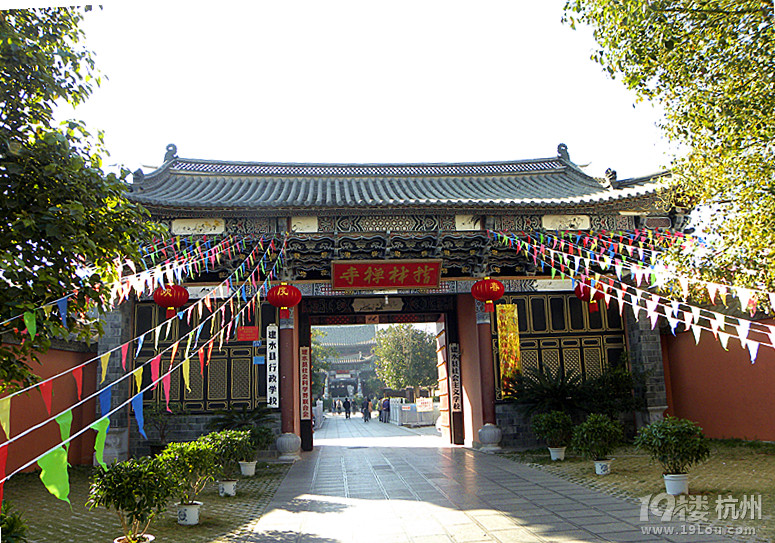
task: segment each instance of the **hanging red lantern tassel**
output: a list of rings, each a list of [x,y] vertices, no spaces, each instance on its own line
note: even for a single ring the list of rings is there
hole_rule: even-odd
[[[290,314],[289,308],[297,305],[301,300],[302,296],[300,290],[294,286],[283,283],[273,287],[268,291],[266,299],[272,305],[280,308],[280,319],[289,318]]]
[[[502,297],[505,291],[505,287],[500,281],[486,277],[485,278],[476,282],[472,287],[471,292],[473,297],[477,300],[485,303],[485,312],[494,312],[494,302]]]
[[[589,283],[581,280],[577,280],[574,292],[577,298],[584,302],[589,303],[589,312],[594,313],[599,311],[599,306],[598,301],[606,299],[604,293],[599,287],[592,288]]]
[[[171,285],[165,288],[160,287],[155,290],[153,296],[154,301],[159,305],[166,308],[166,318],[168,319],[175,315],[177,308],[182,307],[189,299],[189,293],[185,287],[178,285]]]

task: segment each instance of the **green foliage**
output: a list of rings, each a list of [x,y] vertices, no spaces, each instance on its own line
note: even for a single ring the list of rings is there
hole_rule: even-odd
[[[325,374],[330,368],[330,360],[338,357],[339,353],[335,347],[322,345],[322,342],[327,334],[323,331],[314,327],[311,331],[310,365],[311,371],[311,395],[313,398],[322,396],[325,385]]]
[[[376,345],[374,349],[376,374],[389,388],[399,388],[423,386],[436,386],[438,379],[437,368],[436,342],[433,335],[424,332],[407,324],[402,325],[392,325],[386,329],[378,330],[376,337]]]
[[[95,139],[83,125],[72,120],[57,128],[51,125],[55,100],[77,105],[88,97],[96,80],[91,53],[79,45],[82,33],[78,26],[83,16],[77,9],[48,8],[0,11],[0,197],[0,322],[25,314],[34,319],[36,335],[31,337],[20,317],[0,328],[5,340],[0,345],[0,391],[20,389],[38,380],[27,361],[38,361],[37,353],[46,353],[55,337],[89,340],[103,331],[97,316],[110,307],[111,290],[107,286],[117,279],[125,258],[140,259],[139,244],[159,232],[144,209],[126,200],[125,173],[105,175],[101,169],[104,150],[101,133]],[[37,309],[69,294],[67,327],[63,326],[58,312]]]
[[[663,420],[652,423],[640,429],[635,439],[636,447],[649,453],[654,461],[659,462],[662,466],[665,474],[685,474],[691,466],[707,459],[710,455],[709,441],[704,435],[700,426],[691,421],[670,416],[666,416]]]
[[[5,501],[0,512],[0,531],[2,534],[2,541],[9,543],[24,543],[28,541],[26,534],[27,530],[27,524],[22,517],[20,512],[14,510],[8,501]]]
[[[222,479],[233,478],[237,471],[239,461],[249,461],[255,458],[256,449],[249,430],[222,430],[217,432],[213,432],[200,437],[197,441],[201,442],[211,447],[215,453],[217,467]]]
[[[620,77],[640,98],[657,102],[664,112],[663,130],[685,153],[675,161],[671,186],[663,193],[666,204],[684,207],[712,206],[704,231],[713,235],[715,248],[701,255],[683,248],[672,255],[686,272],[704,279],[775,290],[775,189],[772,184],[775,177],[775,103],[775,21],[772,2],[764,0],[566,0],[565,19],[573,25],[579,22],[590,25],[600,49],[592,56],[613,77]]]
[[[606,460],[623,439],[623,430],[621,424],[605,415],[592,413],[586,421],[574,428],[571,445],[573,449],[586,458],[594,460]]]
[[[580,392],[581,398],[580,403],[583,410],[588,413],[603,413],[614,419],[623,412],[631,412],[645,407],[644,399],[634,393],[636,386],[636,380],[640,380],[642,376],[635,376],[623,366],[612,369],[608,369],[596,378],[585,381],[581,387]]]
[[[239,409],[234,409],[217,411],[215,416],[209,423],[210,428],[216,430],[249,430],[272,420],[272,409],[263,404],[259,404],[254,408],[250,410],[243,406]]]
[[[187,414],[186,409],[178,404],[173,404],[169,411],[163,403],[154,403],[144,407],[144,418],[146,425],[150,425],[156,432],[160,444],[166,445],[169,437],[169,425],[174,417]]]
[[[118,462],[108,466],[106,470],[100,469],[95,470],[89,493],[87,504],[90,509],[101,506],[115,510],[121,522],[124,535],[128,543],[144,541],[144,536],[151,522],[156,515],[166,511],[167,503],[173,492],[174,482],[169,473],[166,466],[156,459],[142,458]],[[6,538],[5,529],[2,537]]]
[[[572,371],[565,373],[559,368],[555,373],[548,367],[541,368],[531,368],[518,376],[514,384],[514,394],[516,400],[526,414],[545,413],[553,411],[559,411],[571,414],[577,414],[581,409],[580,403],[581,397],[581,380],[579,375]]]
[[[214,448],[211,444],[200,441],[170,443],[158,458],[169,471],[177,486],[177,492],[181,503],[188,504],[193,503],[196,497],[204,488],[207,482],[214,480],[214,475],[217,469],[217,460]]]
[[[257,426],[251,432],[251,438],[255,449],[262,450],[267,450],[275,443],[276,437],[274,433],[270,428],[263,426]]]
[[[568,445],[572,437],[573,431],[573,425],[571,417],[567,413],[560,411],[552,411],[548,413],[540,413],[535,415],[532,420],[531,427],[534,434],[538,437],[544,439],[549,447],[564,447]]]

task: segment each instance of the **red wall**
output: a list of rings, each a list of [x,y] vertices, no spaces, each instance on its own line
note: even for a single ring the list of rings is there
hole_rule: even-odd
[[[61,441],[59,425],[52,421],[9,445],[6,473],[9,474],[32,459],[43,453]],[[10,413],[11,435],[15,436],[49,418],[46,408],[39,390],[35,389],[27,393],[18,395],[11,400]],[[80,364],[93,357],[95,353],[86,353],[63,351],[51,349],[44,355],[39,355],[42,364],[33,366],[33,371],[43,378],[49,377],[63,372]],[[65,375],[53,381],[52,406],[52,415],[56,415],[78,402],[75,380],[71,375]],[[69,444],[69,464],[91,464],[94,450],[94,439],[96,432],[89,430]],[[71,435],[94,421],[96,405],[95,400],[90,400],[73,410],[73,420],[71,428]],[[96,372],[98,363],[94,362],[83,368],[83,383],[82,398],[86,398],[96,391]],[[38,468],[36,464],[26,471]],[[2,442],[7,440],[3,433]]]
[[[761,345],[755,364],[751,364],[748,349],[743,349],[738,339],[730,339],[727,352],[709,331],[703,331],[700,343],[696,346],[693,334],[689,332],[679,334],[675,337],[668,335],[662,335],[663,356],[668,397],[669,413],[698,422],[708,437],[719,438],[736,438],[775,441],[775,392],[775,349]],[[773,324],[772,319],[762,323]]]

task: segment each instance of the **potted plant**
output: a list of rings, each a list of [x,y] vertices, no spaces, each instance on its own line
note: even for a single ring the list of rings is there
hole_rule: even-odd
[[[201,441],[170,443],[160,455],[160,460],[166,467],[177,484],[179,503],[176,504],[178,512],[178,524],[193,525],[199,523],[199,509],[202,503],[195,500],[196,496],[203,490],[207,482],[213,480],[216,469],[216,456],[212,445]]]
[[[251,447],[250,451],[242,450],[245,454],[238,461],[243,476],[254,476],[257,462],[256,459],[258,450],[265,450],[269,449],[276,439],[274,433],[270,428],[263,426],[254,426],[250,431]]]
[[[545,440],[550,452],[550,456],[552,460],[563,460],[565,456],[565,451],[567,446],[570,442],[573,432],[573,424],[570,416],[566,413],[562,411],[552,411],[548,413],[541,413],[534,416],[531,424],[533,432],[536,436]]]
[[[187,411],[182,407],[175,404],[170,412],[162,403],[154,403],[144,407],[144,413],[145,423],[153,429],[149,443],[150,454],[155,456],[163,451],[169,441],[171,431],[170,425],[174,417],[187,414]]]
[[[127,543],[152,542],[155,537],[147,533],[150,523],[156,515],[166,510],[168,501],[172,494],[174,482],[165,466],[158,460],[145,457],[111,464],[105,469],[97,469],[94,474],[90,488],[87,503],[90,509],[101,506],[115,510],[120,520],[124,535],[115,539],[113,543]]]
[[[647,451],[653,460],[661,463],[667,493],[673,495],[688,494],[688,469],[692,466],[707,459],[710,454],[710,449],[708,441],[699,425],[689,420],[668,416],[663,419],[640,429],[635,439],[635,444],[638,449]]]
[[[13,509],[8,500],[4,501],[0,510],[0,535],[5,542],[12,543],[25,543],[28,541],[26,532],[28,527],[26,522],[22,517],[20,512]]]
[[[623,438],[623,430],[621,424],[602,414],[590,414],[587,420],[574,429],[571,446],[583,456],[594,461],[596,473],[601,476],[610,473],[610,455]]]
[[[249,430],[223,430],[219,432],[213,432],[202,437],[198,440],[212,447],[215,454],[217,470],[219,474],[219,496],[224,497],[236,495],[236,487],[237,483],[236,474],[237,462],[241,459],[255,455],[255,451]]]

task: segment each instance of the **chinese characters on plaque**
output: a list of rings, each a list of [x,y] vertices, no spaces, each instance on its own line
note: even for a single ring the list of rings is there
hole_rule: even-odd
[[[311,394],[310,347],[300,347],[300,369],[301,415],[301,420],[312,420],[311,405]]]
[[[461,377],[459,344],[455,343],[451,343],[448,347],[449,351],[449,376],[450,398],[450,406],[452,412],[462,412],[462,398]]]
[[[269,324],[267,328],[266,359],[267,373],[266,371],[267,385],[266,389],[267,399],[267,406],[271,408],[279,408],[279,339],[278,326],[275,324]]]
[[[394,261],[338,261],[332,262],[332,286],[334,290],[344,290],[359,289],[363,290],[386,289],[414,289],[435,288],[439,287],[441,272],[441,260],[398,260]]]

